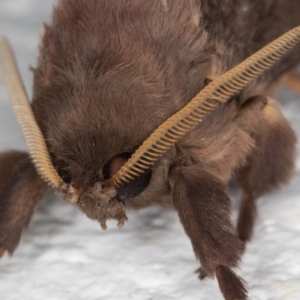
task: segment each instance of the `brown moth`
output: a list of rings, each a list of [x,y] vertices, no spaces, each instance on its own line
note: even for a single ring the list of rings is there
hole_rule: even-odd
[[[104,0],[60,0],[54,10],[51,24],[45,26],[45,32],[41,42],[38,63],[34,73],[33,98],[30,104],[19,77],[9,45],[4,38],[1,43],[0,63],[4,79],[11,96],[17,118],[24,132],[30,153],[12,151],[0,154],[0,251],[13,253],[37,205],[50,186],[63,196],[65,200],[77,206],[90,218],[99,221],[103,229],[107,219],[116,219],[121,228],[127,219],[125,209],[146,207],[155,204],[176,209],[186,233],[190,239],[196,256],[201,263],[200,278],[216,276],[225,300],[248,299],[245,283],[231,270],[239,265],[245,244],[251,237],[256,213],[255,200],[264,193],[289,181],[294,171],[296,136],[274,101],[274,89],[284,75],[295,68],[300,59],[300,28],[300,2],[290,0],[245,0],[241,1],[193,0],[129,0],[108,1]],[[244,190],[237,227],[231,222],[231,205],[226,186],[233,177]],[[286,33],[280,40],[274,40]]]

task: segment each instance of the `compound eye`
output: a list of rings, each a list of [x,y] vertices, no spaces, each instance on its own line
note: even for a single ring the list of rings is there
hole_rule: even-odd
[[[143,192],[148,186],[150,182],[152,173],[152,169],[148,170],[144,173],[130,182],[119,187],[116,197],[119,201],[126,201],[127,199],[131,199],[137,196]]]
[[[125,201],[128,199],[134,198],[140,194],[146,189],[149,184],[151,179],[152,172],[153,171],[149,170],[144,173],[130,182],[119,187],[116,197],[119,201]],[[127,160],[131,157],[132,153],[125,152],[121,153],[114,157],[103,167],[102,172],[104,179],[109,179],[124,165]]]

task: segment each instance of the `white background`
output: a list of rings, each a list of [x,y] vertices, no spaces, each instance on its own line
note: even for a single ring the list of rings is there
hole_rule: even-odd
[[[56,300],[129,299],[133,300],[168,299],[207,299],[222,300],[216,280],[199,281],[193,271],[198,267],[189,240],[185,235],[175,212],[154,208],[147,209],[134,213],[128,213],[129,221],[122,230],[118,229],[115,222],[108,222],[108,231],[102,231],[97,223],[88,219],[75,208],[66,204],[61,199],[49,194],[37,210],[27,231],[23,236],[19,247],[11,258],[5,255],[0,262],[0,300]],[[240,270],[236,270],[248,283],[251,299],[266,300],[300,300],[300,176],[298,172],[291,184],[281,190],[265,196],[258,201],[259,215],[253,240],[248,246]],[[36,65],[38,39],[43,31],[41,22],[49,20],[54,1],[26,0],[0,0],[0,34],[8,36],[13,45],[27,90],[31,96],[32,76],[28,67]],[[0,150],[15,148],[26,149],[24,140],[13,115],[10,103],[1,80],[0,82]],[[281,91],[279,97],[285,114],[300,138],[300,96],[286,89]],[[234,207],[233,215],[236,219],[240,191],[231,191]],[[298,154],[298,167],[300,159]]]

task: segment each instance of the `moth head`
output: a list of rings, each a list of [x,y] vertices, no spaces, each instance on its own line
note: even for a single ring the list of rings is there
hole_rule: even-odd
[[[77,205],[89,218],[94,219],[100,222],[102,228],[106,229],[106,219],[117,219],[119,227],[122,227],[127,219],[125,209],[126,202],[131,200],[137,197],[146,190],[151,180],[152,170],[150,169],[133,179],[133,180],[118,187],[111,185],[108,181],[125,163],[131,157],[132,153],[127,152],[123,152],[111,158],[103,167],[100,173],[100,180],[94,183],[92,187],[84,193],[81,196],[78,200]]]
[[[98,180],[95,180],[88,190],[82,189],[72,181],[72,177],[64,176],[54,167],[41,131],[35,120],[30,104],[20,78],[10,46],[6,40],[2,39],[0,45],[0,64],[6,86],[10,95],[16,115],[24,133],[31,157],[40,176],[69,202],[76,204],[90,217],[99,221],[104,229],[106,220],[111,218],[119,220],[119,226],[123,226],[127,218],[125,213],[124,202],[129,199],[136,197],[146,189],[151,179],[151,166],[179,139],[200,120],[204,118],[220,104],[225,102],[240,91],[252,80],[257,77],[273,64],[285,53],[300,41],[300,27],[297,27],[270,44],[229,71],[225,73],[210,83],[183,108],[168,119],[153,132],[134,153],[130,152],[122,152],[110,158],[101,168]]]
[[[64,183],[59,187],[59,193],[64,195],[64,198],[67,202],[76,204],[85,193],[97,201],[107,202],[114,198],[121,202],[125,202],[138,196],[147,188],[150,182],[152,173],[152,169],[150,168],[129,182],[119,186],[116,186],[109,184],[109,180],[117,173],[128,160],[132,156],[132,152],[123,152],[112,157],[107,161],[93,174],[86,175],[85,171],[81,174],[76,170],[73,172],[77,173],[76,180],[73,179],[72,174],[72,168],[63,168],[61,162],[56,168]],[[88,180],[84,185],[80,184],[83,178]]]

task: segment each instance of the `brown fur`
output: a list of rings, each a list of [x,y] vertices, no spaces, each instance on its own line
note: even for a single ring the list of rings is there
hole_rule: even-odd
[[[288,183],[294,172],[294,162],[296,154],[295,148],[296,140],[296,136],[288,123],[279,110],[278,106],[274,100],[265,98],[267,104],[261,112],[261,119],[259,131],[254,136],[256,148],[252,154],[248,157],[247,162],[244,167],[239,170],[238,180],[245,192],[243,196],[238,223],[239,236],[246,241],[250,239],[252,234],[255,216],[256,216],[256,208],[254,200],[262,194],[272,189]],[[262,97],[256,97],[251,100],[250,106],[257,101],[264,101]],[[246,101],[246,107],[249,105]]]
[[[216,273],[220,288],[223,295],[226,300],[247,300],[248,298],[246,289],[242,280],[238,277],[236,275],[233,271],[228,268],[224,266],[221,266],[217,268]]]
[[[9,158],[11,169],[6,170],[10,173],[10,176],[5,179],[6,183],[1,182],[0,199],[0,249],[5,250],[12,254],[19,242],[22,232],[27,226],[38,202],[42,199],[47,189],[47,185],[38,175],[32,162],[27,154],[15,151],[6,153],[0,156],[0,167],[3,173],[3,167],[8,164],[3,164],[3,158]]]
[[[200,166],[195,165],[191,167],[176,167],[171,170],[170,176],[173,187],[173,199],[174,205],[178,212],[180,219],[187,234],[191,240],[196,257],[200,260],[202,267],[201,274],[213,275],[216,271],[218,281],[222,292],[226,300],[239,299],[247,299],[246,295],[247,293],[242,282],[229,268],[236,267],[240,259],[243,250],[243,246],[231,221],[231,203],[226,191],[225,185],[219,180],[210,174],[203,171]]]
[[[196,255],[208,275],[213,275],[216,268],[219,264],[226,265],[230,267],[236,267],[240,259],[242,244],[236,235],[236,231],[231,222],[231,203],[226,191],[225,185],[215,177],[208,173],[204,172],[200,166],[195,165],[190,167],[175,167],[171,170],[170,177],[173,194],[172,196],[175,207],[178,211],[179,216],[186,232],[190,238]]]
[[[246,299],[246,291],[243,283],[230,269],[238,265],[243,249],[243,244],[238,237],[247,241],[251,236],[256,212],[255,199],[263,193],[288,181],[294,170],[295,137],[292,130],[272,100],[265,98],[272,89],[272,84],[299,62],[299,47],[292,51],[266,73],[195,126],[172,147],[152,168],[151,181],[143,180],[142,187],[131,193],[135,188],[131,183],[122,187],[125,204],[116,200],[117,191],[104,185],[106,165],[111,175],[124,161],[112,159],[123,153],[132,153],[156,127],[181,108],[206,85],[209,79],[220,75],[284,32],[300,23],[300,2],[292,0],[223,0],[153,0],[149,1],[133,0],[108,1],[104,0],[60,0],[54,11],[51,25],[46,25],[40,48],[40,55],[34,77],[32,109],[46,141],[54,165],[64,181],[83,191],[77,206],[89,217],[98,220],[104,228],[106,219],[117,218],[121,227],[127,218],[124,208],[137,208],[155,204],[176,208],[184,228],[202,265],[202,274],[216,275],[225,300]],[[7,163],[0,157],[1,174],[7,168],[1,179],[3,189],[0,195],[0,244],[11,253],[15,249],[23,229],[28,223],[34,208],[46,189],[27,157],[23,163]],[[230,219],[230,203],[225,186],[235,174],[244,192],[237,232]]]
[[[22,160],[28,157],[28,153],[13,150],[12,151],[2,152],[0,155],[0,168],[1,172],[0,173],[0,191],[2,191],[4,187],[7,183],[15,171],[19,164]]]

